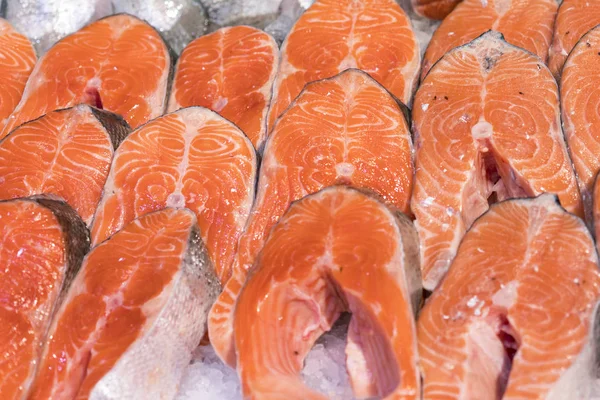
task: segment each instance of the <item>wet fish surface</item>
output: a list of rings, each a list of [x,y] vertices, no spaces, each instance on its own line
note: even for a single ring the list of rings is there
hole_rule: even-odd
[[[600,118],[597,112],[598,105],[596,77],[600,58],[600,28],[595,28],[585,35],[575,46],[568,57],[561,75],[560,88],[562,117],[565,134],[578,179],[586,213],[586,219],[590,227],[593,223],[592,210],[592,193],[595,179],[600,169],[600,158],[597,153],[600,149]]]
[[[600,277],[598,259],[593,240],[583,221],[562,209],[554,195],[544,194],[534,199],[512,199],[494,205],[474,223],[463,239],[455,259],[446,277],[424,306],[418,320],[419,351],[423,375],[424,399],[553,399],[591,399],[591,390],[597,373],[596,356],[598,350]]]
[[[339,186],[327,188],[293,203],[272,230],[241,292],[235,311],[235,337],[237,353],[237,369],[241,379],[243,392],[248,398],[263,399],[281,396],[294,399],[327,399],[326,395],[315,392],[304,385],[300,377],[304,359],[318,337],[330,329],[343,311],[352,312],[346,351],[346,362],[355,394],[358,398],[421,399],[421,393],[414,314],[420,302],[421,286],[418,262],[418,238],[412,222],[402,214],[393,212],[374,198],[354,189]]]
[[[35,196],[0,202],[0,259],[2,263],[0,270],[0,344],[0,397],[7,400],[24,398],[30,387],[41,355],[42,347],[47,338],[47,331],[55,311],[59,307],[80,267],[84,256],[89,249],[89,234],[84,223],[73,209],[61,200],[46,196]]]
[[[359,2],[352,0],[317,0],[297,21],[281,47],[281,60],[274,86],[272,105],[269,111],[268,124],[268,131],[271,132],[277,119],[300,93],[305,85],[310,82],[331,77],[349,68],[359,68],[370,75],[405,104],[410,102],[417,82],[420,65],[420,49],[409,19],[402,9],[392,0],[367,0]],[[322,58],[320,54],[329,54]]]
[[[14,128],[56,109],[67,108],[82,103],[105,109],[123,116],[131,127],[135,128],[151,119],[163,114],[167,101],[167,88],[172,60],[166,45],[158,33],[149,25],[134,16],[119,14],[101,19],[64,38],[54,45],[36,64],[26,86],[21,100],[9,118],[0,138],[4,137]]]
[[[2,76],[0,83],[0,132],[4,127],[11,112],[12,113],[19,102],[23,93],[26,83],[33,69],[36,62],[36,56],[35,51],[30,41],[7,22],[3,19],[0,19],[0,72]]]
[[[74,208],[84,221],[89,226],[101,196],[115,150],[131,130],[120,116],[83,104],[71,108],[53,111],[36,120],[21,125],[0,141],[0,199],[9,199],[47,193],[61,197]]]
[[[63,398],[82,399],[145,398],[150,394],[156,398],[173,398],[183,371],[204,332],[206,314],[219,289],[219,285],[200,235],[194,213],[188,210],[167,208],[144,216],[130,223],[109,239],[96,247],[86,256],[82,266],[53,322],[29,399],[46,399]]]
[[[454,48],[465,44],[489,30],[493,30],[502,33],[506,41],[516,46],[527,50],[539,56],[546,63],[548,56],[548,52],[552,38],[554,22],[558,8],[557,0],[489,0],[485,2],[478,0],[464,0],[446,17],[433,35],[423,59],[422,78],[426,75],[432,66],[436,62],[445,54]]]
[[[238,239],[243,230],[253,202],[257,170],[257,156],[250,140],[234,125],[209,109],[198,107],[188,107],[158,118],[132,132],[116,151],[100,202],[95,215],[91,231],[92,243],[96,245],[120,230],[129,222],[147,213],[167,207],[188,208],[196,213],[203,241],[206,245],[217,275],[223,283],[229,278]]]
[[[259,29],[247,26],[236,26],[223,28],[195,40],[187,46],[178,61],[168,107],[169,112],[189,106],[202,106],[211,109],[238,126],[249,138],[257,149],[261,148],[266,136],[266,118],[279,59],[279,50],[273,38]]]
[[[564,0],[559,8],[555,24],[552,45],[549,51],[549,68],[558,81],[559,79],[565,62],[570,52],[583,35],[600,23],[600,2],[587,0]]]
[[[403,109],[384,88],[364,72],[352,69],[341,73],[332,78],[310,83],[278,121],[271,136],[267,139],[259,176],[257,196],[238,246],[232,269],[232,275],[211,311],[209,318],[209,334],[211,342],[220,358],[229,365],[235,365],[235,350],[233,340],[233,309],[240,290],[245,281],[247,272],[253,264],[271,229],[292,202],[334,184],[349,184],[374,191],[388,203],[408,214],[413,182],[412,140]]]
[[[469,43],[446,54],[429,72],[417,92],[412,113],[416,152],[416,178],[411,204],[420,238],[424,286],[428,290],[433,290],[444,276],[456,252],[462,236],[475,220],[489,208],[489,204],[509,198],[535,196],[545,192],[557,194],[562,205],[569,211],[583,217],[583,206],[576,178],[561,127],[558,87],[551,73],[539,57],[506,42],[499,32],[490,31]]]

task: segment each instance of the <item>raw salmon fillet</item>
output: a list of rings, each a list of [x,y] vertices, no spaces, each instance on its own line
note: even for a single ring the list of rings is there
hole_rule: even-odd
[[[12,25],[4,19],[0,18],[0,73],[2,77],[0,81],[0,133],[5,126],[7,119],[14,110],[21,99],[27,80],[33,69],[36,62],[36,56],[35,51],[30,41],[23,35],[16,31]]]
[[[125,121],[117,115],[82,104],[75,107],[51,112],[38,119],[21,125],[0,141],[0,199],[7,199],[30,196],[36,194],[49,193],[59,196],[68,202],[79,214],[86,224],[90,224],[101,195],[109,170],[114,151],[131,130]]]
[[[272,87],[277,69],[279,54],[277,43],[270,35],[258,29],[247,26],[236,26],[219,29],[215,32],[196,39],[185,48],[178,61],[168,108],[169,112],[185,107],[194,106],[202,106],[211,109],[237,125],[250,139],[257,149],[261,147],[266,135],[266,117],[271,98]]]
[[[551,71],[558,80],[567,57],[573,48],[582,37],[586,33],[600,23],[600,2],[592,0],[563,0],[558,12],[555,24],[552,45],[549,51],[549,60],[548,65]]]
[[[84,103],[111,111],[123,116],[130,125],[134,128],[162,114],[166,106],[167,82],[171,67],[171,58],[167,48],[160,36],[151,26],[132,16],[121,14],[101,19],[64,38],[55,44],[37,63],[26,86],[21,100],[9,119],[0,137],[6,136],[11,130],[25,122],[35,119],[53,110],[71,107],[80,103]]]
[[[147,214],[127,225],[108,240],[95,247],[88,255],[49,331],[49,336],[29,399],[146,399],[150,393],[153,398],[174,398],[180,378],[204,332],[207,312],[218,292],[219,285],[200,235],[194,213],[188,210],[167,209]]]
[[[410,103],[418,78],[420,63],[420,49],[409,19],[394,0],[317,0],[297,21],[282,45],[279,69],[274,85],[272,106],[269,111],[268,132],[272,131],[276,120],[286,109],[308,82],[331,77],[349,68],[355,68],[365,71],[405,104]]]
[[[168,207],[186,207],[196,213],[202,236],[219,278],[223,283],[229,278],[237,243],[247,220],[254,198],[257,164],[257,158],[251,142],[238,128],[211,110],[200,107],[188,107],[155,119],[131,133],[116,151],[102,197],[92,224],[92,244],[97,244],[116,232],[129,222],[146,213]]]
[[[460,0],[410,0],[413,8],[417,14],[435,20],[442,20],[451,13],[454,8],[462,1]],[[472,21],[464,21],[469,25]],[[482,2],[489,1],[487,0],[477,0]]]
[[[600,168],[600,117],[598,113],[598,85],[594,83],[600,66],[600,28],[596,28],[585,35],[573,49],[566,62],[562,73],[560,89],[563,126],[573,161],[586,211],[586,218],[588,222],[592,222],[591,208],[592,202],[592,192],[595,178]]]
[[[89,248],[89,235],[84,223],[73,209],[63,202],[46,196],[37,196],[0,202],[0,398],[7,400],[23,398],[31,384],[51,319],[79,269],[84,256]]]
[[[229,365],[235,365],[232,312],[238,294],[246,278],[246,272],[252,265],[270,230],[292,202],[336,183],[344,183],[375,190],[386,202],[408,213],[414,173],[410,132],[401,107],[385,89],[365,73],[352,68],[332,78],[310,83],[278,121],[266,144],[259,177],[257,197],[238,247],[238,251],[232,268],[233,274],[211,311],[209,318],[209,336],[218,355]]]
[[[295,202],[272,230],[240,294],[235,311],[235,340],[237,352],[237,367],[245,397],[255,399],[325,399],[329,398],[305,387],[300,376],[305,357],[319,336],[328,331],[344,310],[352,312],[347,349],[347,366],[356,396],[360,398],[421,399],[420,376],[417,366],[417,345],[414,315],[421,299],[421,286],[418,262],[418,238],[412,222],[401,213],[392,211],[376,199],[351,188],[338,186],[328,188]]]
[[[419,351],[423,375],[424,399],[521,399],[545,399],[549,400],[588,399],[595,374],[595,355],[597,351],[599,284],[598,258],[593,240],[583,221],[561,208],[554,195],[545,194],[533,199],[511,199],[495,205],[477,221],[465,236],[451,268],[440,286],[428,300],[419,317],[418,325]]]
[[[482,0],[464,0],[446,17],[433,35],[423,59],[422,76],[423,78],[434,64],[446,53],[454,48],[465,44],[489,30],[501,32],[509,43],[538,55],[545,63],[552,38],[553,27],[558,7],[556,0],[490,0],[482,2]]]
[[[428,290],[434,289],[449,267],[462,237],[473,221],[486,211],[489,203],[509,198],[535,196],[545,192],[558,194],[561,204],[569,211],[583,217],[583,209],[578,186],[561,128],[558,90],[556,82],[547,68],[537,56],[507,43],[500,33],[490,31],[466,45],[452,50],[433,67],[417,92],[413,109],[413,131],[416,137],[416,171],[415,186],[411,203],[420,237],[424,287]]]

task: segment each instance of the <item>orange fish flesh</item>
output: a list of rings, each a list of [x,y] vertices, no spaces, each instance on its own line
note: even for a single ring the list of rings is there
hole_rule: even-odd
[[[273,132],[267,140],[260,172],[256,201],[239,244],[232,275],[211,311],[209,318],[209,337],[219,357],[231,366],[235,365],[235,352],[233,340],[233,306],[246,277],[246,272],[253,264],[271,229],[293,201],[337,183],[349,184],[373,190],[387,202],[405,213],[409,212],[409,201],[413,183],[412,141],[402,108],[384,88],[365,73],[357,70],[348,70],[334,77],[309,84],[278,121]]]
[[[62,201],[44,195],[7,201],[0,201],[0,259],[2,264],[0,274],[0,398],[7,400],[24,398],[31,384],[53,314],[62,301],[89,248],[89,235],[85,225],[74,210]]]
[[[387,399],[421,399],[414,312],[420,304],[421,288],[418,260],[418,238],[412,222],[402,214],[390,211],[383,203],[354,189],[339,186],[328,188],[295,202],[272,230],[240,294],[235,311],[235,338],[237,353],[237,367],[246,399],[324,399],[328,398],[305,387],[299,375],[305,357],[319,336],[329,330],[342,311],[352,311],[347,350],[347,365],[355,395],[360,398],[376,397]]]
[[[178,61],[168,107],[169,113],[180,108],[192,106],[202,106],[211,109],[235,124],[247,135],[257,149],[261,147],[266,135],[266,117],[271,98],[272,87],[277,68],[279,53],[277,44],[271,36],[261,30],[247,26],[235,26],[220,29],[213,33],[202,36],[189,44],[182,53]]]
[[[469,399],[488,400],[537,399],[556,400],[589,398],[594,376],[597,347],[598,309],[596,305],[600,294],[600,277],[598,259],[593,240],[583,221],[562,209],[554,195],[546,194],[534,199],[512,199],[496,204],[476,222],[465,236],[446,278],[429,299],[420,314],[418,322],[419,351],[423,375],[424,399]]]
[[[413,110],[413,130],[416,137],[416,172],[415,187],[411,203],[420,237],[424,287],[431,291],[437,286],[449,267],[462,237],[473,221],[486,211],[491,203],[514,197],[531,197],[546,192],[558,194],[561,204],[569,211],[583,217],[583,208],[578,186],[561,128],[558,87],[549,70],[537,56],[507,43],[500,33],[490,31],[466,45],[456,48],[443,57],[431,70],[416,94]]]
[[[21,125],[0,141],[0,199],[9,199],[47,193],[56,195],[66,200],[79,214],[86,224],[90,224],[101,195],[115,150],[131,130],[120,116],[82,104],[75,107],[51,112],[38,119]]]
[[[185,367],[189,364],[192,350],[196,347],[204,332],[208,310],[219,290],[219,284],[199,232],[194,213],[184,209],[178,210],[167,208],[136,219],[106,241],[95,247],[86,257],[81,268],[53,322],[29,399],[72,399],[105,398],[144,399],[150,394],[157,398],[173,398]]]

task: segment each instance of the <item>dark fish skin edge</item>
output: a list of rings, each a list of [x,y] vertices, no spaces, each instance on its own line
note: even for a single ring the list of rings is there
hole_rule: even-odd
[[[108,111],[99,109],[95,107],[89,106],[92,113],[108,133],[115,151],[125,138],[131,133],[132,129],[122,116]]]
[[[0,201],[0,203],[13,202],[29,202],[36,203],[50,210],[56,218],[61,227],[65,249],[65,260],[66,268],[63,280],[60,284],[59,292],[55,301],[49,311],[48,320],[43,333],[40,339],[40,349],[47,341],[48,332],[55,314],[62,304],[75,277],[80,270],[84,258],[90,248],[90,235],[86,225],[75,210],[69,206],[66,202],[57,196],[53,195],[37,195],[33,196]],[[36,367],[32,376],[37,376],[37,371],[39,364]]]
[[[80,270],[83,259],[90,249],[90,235],[87,227],[76,211],[63,200],[57,196],[51,195],[36,195],[31,197],[8,200],[5,201],[28,201],[35,202],[48,209],[54,214],[62,228],[65,245],[66,262],[67,267],[61,289],[59,295],[55,304],[54,309],[58,309],[75,277]]]

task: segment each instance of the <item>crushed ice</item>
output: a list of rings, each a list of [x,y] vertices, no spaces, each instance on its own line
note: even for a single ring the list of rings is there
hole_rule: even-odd
[[[349,320],[348,316],[343,316],[334,326],[331,331],[321,337],[307,356],[302,374],[305,383],[311,388],[324,394],[333,400],[347,400],[354,399],[345,367],[345,357],[346,335]],[[192,362],[186,371],[176,400],[242,400],[239,380],[235,371],[222,363],[214,352],[211,345],[199,347],[194,353]]]

